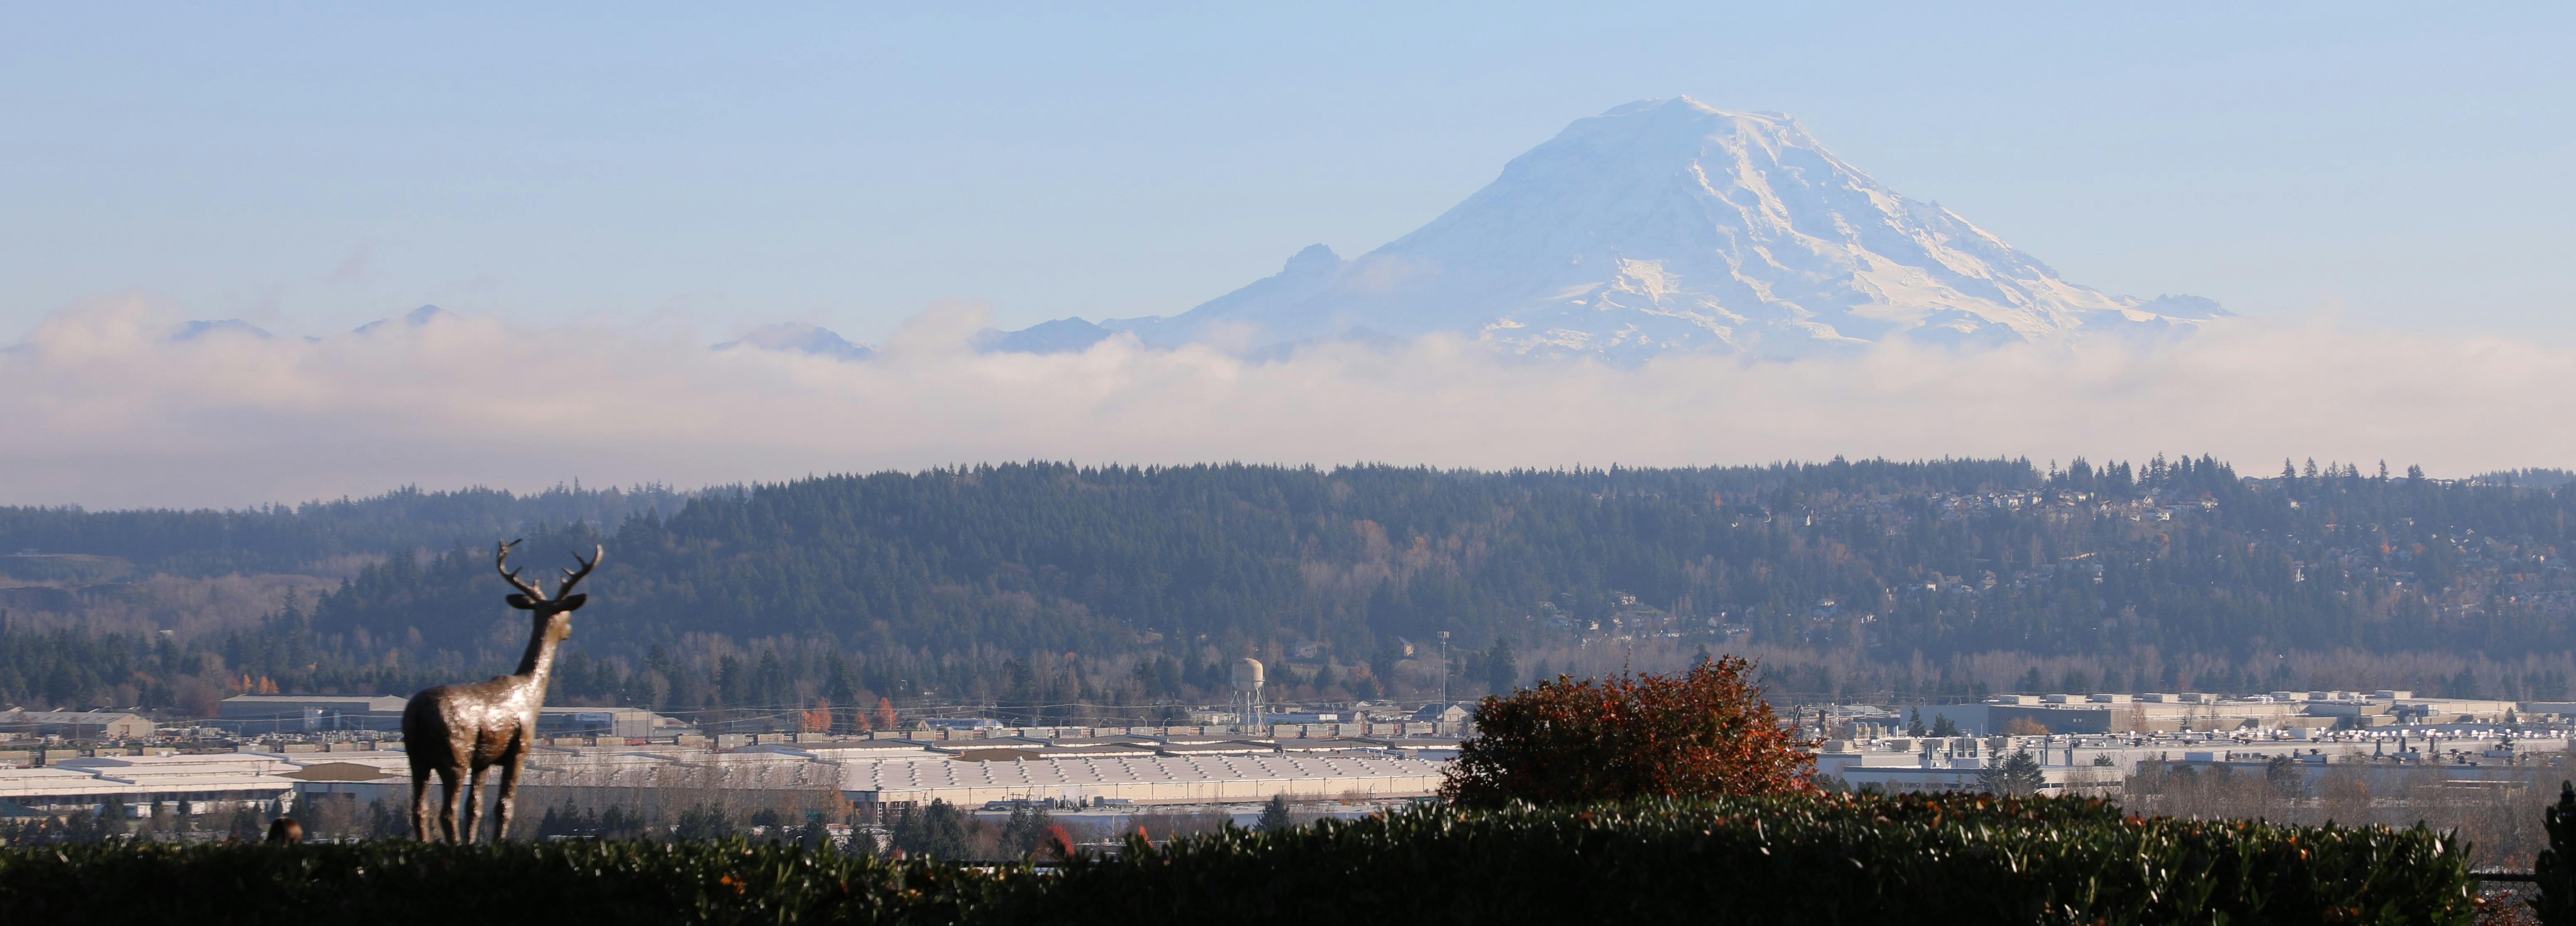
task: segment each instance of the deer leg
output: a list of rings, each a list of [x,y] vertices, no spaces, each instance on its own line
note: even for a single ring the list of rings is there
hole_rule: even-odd
[[[459,806],[465,795],[463,787],[463,769],[454,767],[443,767],[437,770],[443,786],[443,800],[439,822],[443,838],[451,843],[457,840],[458,833],[457,829]]]
[[[482,812],[480,800],[488,765],[471,769],[470,779],[465,798],[465,811],[462,842],[471,843],[478,839]]]
[[[493,838],[495,842],[505,841],[514,814],[515,790],[521,767],[520,758],[515,756],[502,765],[497,802],[497,820]]]
[[[413,768],[412,776],[411,820],[416,841],[428,842],[428,822],[427,793],[431,771],[426,768]]]

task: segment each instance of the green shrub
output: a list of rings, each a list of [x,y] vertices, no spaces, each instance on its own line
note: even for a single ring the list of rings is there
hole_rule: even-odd
[[[802,852],[793,847],[753,846],[741,841],[675,843],[569,841],[466,846],[395,841],[284,847],[258,845],[89,844],[0,851],[0,908],[11,922],[254,923],[486,924],[564,923],[953,923],[984,907],[1017,873],[982,874],[954,866]]]
[[[1022,921],[1163,922],[1375,921],[1382,922],[2028,923],[2470,923],[2474,918],[2464,852],[2429,830],[2313,828],[2123,817],[2114,805],[2097,801],[1950,796],[1730,798],[1574,808],[1513,807],[1487,811],[1432,807],[1392,816],[1270,832],[1227,831],[1073,866],[1041,893],[1015,895]]]
[[[1011,923],[1424,922],[1994,923],[2469,924],[2474,917],[2464,848],[2431,831],[2129,818],[2105,801],[1948,796],[1774,796],[1549,808],[1515,805],[1485,811],[1433,805],[1363,820],[1206,834],[1155,847],[1133,842],[1119,858],[1083,858],[1053,874],[825,854],[739,842],[665,844],[574,841],[463,847],[403,841],[292,847],[249,845],[67,845],[0,851],[0,908],[10,922],[351,923]]]

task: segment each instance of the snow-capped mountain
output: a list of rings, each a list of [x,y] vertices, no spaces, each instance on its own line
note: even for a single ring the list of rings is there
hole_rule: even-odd
[[[1318,340],[1456,332],[1513,353],[1638,357],[1679,349],[1795,358],[1896,339],[1951,345],[1988,345],[2082,334],[2168,335],[2228,314],[2199,297],[2120,298],[2063,280],[2052,269],[1943,207],[1905,198],[1825,150],[1794,121],[1780,114],[1723,112],[1685,97],[1633,103],[1581,121],[1505,166],[1499,178],[1426,226],[1346,262],[1319,244],[1298,252],[1280,272],[1175,316],[1088,322],[1072,318],[987,339],[994,350],[1074,350],[1121,331],[1158,346],[1202,341],[1252,351]]]

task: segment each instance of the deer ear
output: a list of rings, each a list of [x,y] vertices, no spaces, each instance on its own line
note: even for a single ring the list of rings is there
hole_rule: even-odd
[[[518,609],[535,610],[535,605],[525,594],[513,593],[506,596],[506,601],[513,607]]]
[[[587,594],[575,594],[558,601],[556,610],[566,612],[579,609],[586,602]]]

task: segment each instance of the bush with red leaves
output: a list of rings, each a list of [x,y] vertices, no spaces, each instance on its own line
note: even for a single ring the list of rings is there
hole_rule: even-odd
[[[1564,676],[1509,695],[1485,697],[1473,713],[1479,736],[1464,742],[1441,790],[1444,797],[1460,805],[1492,807],[1518,800],[1544,805],[1661,797],[1744,796],[1813,792],[1815,743],[1780,723],[1749,676],[1752,663],[1730,655],[1673,675],[1623,675],[1607,679],[1575,681]]]

